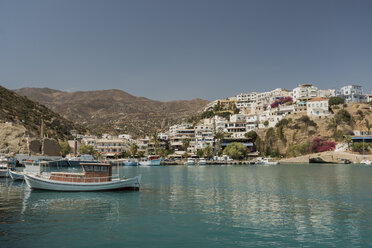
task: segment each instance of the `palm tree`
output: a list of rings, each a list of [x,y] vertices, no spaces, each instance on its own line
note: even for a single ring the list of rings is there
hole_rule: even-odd
[[[215,137],[216,142],[215,143],[214,151],[215,149],[215,154],[217,154],[220,149],[221,145],[221,140],[224,138],[225,134],[224,132],[220,130],[221,131],[217,131],[217,134],[216,132],[214,139]]]
[[[137,154],[138,146],[134,143],[130,145],[130,153],[132,157],[133,157]]]
[[[183,139],[182,142],[182,147],[183,147],[185,151],[187,151],[187,147],[188,148],[190,144],[190,141],[187,137],[186,139]]]
[[[155,153],[156,154],[158,153],[159,143],[160,145],[160,140],[157,133],[154,133],[152,136],[151,141],[154,145]]]

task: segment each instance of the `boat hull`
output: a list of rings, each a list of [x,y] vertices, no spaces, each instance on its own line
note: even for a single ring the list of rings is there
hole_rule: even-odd
[[[147,166],[159,166],[161,165],[161,161],[163,160],[160,159],[156,159],[154,160],[142,161],[141,160],[140,165]]]
[[[3,177],[4,178],[5,177],[9,177],[9,174],[7,169],[5,170],[0,170],[0,178]]]
[[[42,178],[38,176],[30,175],[25,175],[25,180],[27,184],[30,189],[37,189],[55,191],[101,191],[124,190],[139,190],[141,178],[141,175],[134,177],[135,178],[122,179],[114,181],[95,183],[82,183],[64,182],[46,179]]]
[[[20,180],[24,180],[24,174],[22,173],[17,172],[9,170],[9,174],[13,181]]]
[[[124,162],[124,166],[137,166],[140,164],[137,162]]]

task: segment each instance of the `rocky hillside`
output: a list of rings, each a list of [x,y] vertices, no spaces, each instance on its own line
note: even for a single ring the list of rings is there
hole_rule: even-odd
[[[310,119],[305,115],[301,115],[295,114],[287,116],[285,120],[280,122],[276,127],[272,128],[259,130],[258,133],[260,138],[258,144],[260,151],[268,155],[270,154],[276,156],[291,157],[303,155],[310,153],[310,145],[312,140],[317,137],[327,141],[342,142],[344,141],[344,135],[352,135],[354,130],[360,130],[367,131],[369,125],[372,125],[372,112],[371,105],[365,104],[359,104],[355,103],[344,107],[341,105],[333,108],[334,114],[328,118],[324,119]]]
[[[44,105],[68,119],[76,123],[84,125],[95,133],[110,133],[114,134],[127,133],[137,136],[153,133],[161,129],[167,129],[169,126],[179,122],[200,110],[209,102],[201,99],[197,99],[186,101],[174,101],[164,102],[151,100],[143,97],[137,97],[120,90],[109,90],[78,92],[66,92],[45,88],[23,88],[14,91],[17,93]]]
[[[41,121],[44,120],[44,134],[50,138],[63,140],[68,138],[70,135],[70,130],[75,129],[85,132],[86,130],[70,121],[65,119],[61,116],[42,105],[34,102],[25,97],[19,95],[5,88],[0,86],[0,140],[1,138],[0,149],[1,152],[24,152],[27,150],[26,143],[28,136],[28,142],[32,143],[31,141],[40,137],[40,131]]]

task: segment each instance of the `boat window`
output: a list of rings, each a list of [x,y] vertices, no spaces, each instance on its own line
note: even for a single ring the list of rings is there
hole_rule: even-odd
[[[93,166],[84,166],[86,172],[92,172],[93,170]]]

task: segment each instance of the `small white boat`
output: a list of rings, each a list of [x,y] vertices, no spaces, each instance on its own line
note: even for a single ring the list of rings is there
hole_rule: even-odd
[[[139,162],[140,165],[147,166],[160,166],[161,164],[162,158],[161,160],[160,156],[154,155],[149,155],[147,159]]]
[[[5,156],[1,156],[0,159],[0,177],[9,177],[8,166],[8,160]]]
[[[24,172],[15,171],[9,170],[9,174],[13,181],[20,180],[22,180],[23,182],[24,178]]]
[[[124,166],[138,166],[139,164],[138,160],[136,159],[129,159],[125,161],[124,162]]]
[[[198,165],[206,165],[206,159],[204,158],[200,158],[198,162]]]
[[[186,162],[185,161],[185,165],[195,165],[195,159],[193,158],[188,158]]]
[[[269,165],[276,165],[280,164],[279,161],[277,161],[271,158],[257,158],[256,164]]]
[[[121,190],[139,190],[141,178],[141,175],[131,178],[121,178],[112,176],[112,168],[110,164],[94,163],[82,163],[83,173],[53,172],[49,175],[37,174],[33,174],[25,173],[25,181],[30,189],[37,189],[57,191],[98,191]]]
[[[371,165],[371,161],[369,160],[363,160],[359,163],[367,165]]]

